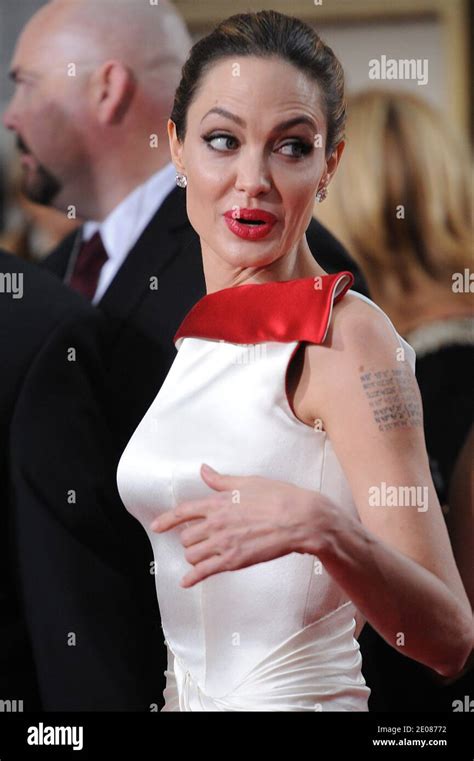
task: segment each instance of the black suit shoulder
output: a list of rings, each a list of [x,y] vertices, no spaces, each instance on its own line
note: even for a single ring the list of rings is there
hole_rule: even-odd
[[[21,333],[23,353],[28,346],[34,346],[37,341],[47,336],[55,324],[69,316],[85,316],[93,311],[89,303],[78,294],[63,286],[51,271],[34,263],[24,261],[13,255],[0,251],[0,272],[18,283],[21,276],[22,293],[16,297],[10,293],[0,293],[0,323],[3,327],[2,342],[8,342],[8,335],[13,343],[16,333]],[[8,320],[13,320],[15,328],[13,332]]]
[[[68,329],[82,330],[83,336],[87,335],[91,348],[96,340],[104,341],[106,326],[101,314],[79,295],[62,285],[55,276],[36,265],[0,251],[0,272],[4,277],[3,282],[22,287],[16,294],[4,291],[0,293],[0,345],[2,353],[2,379],[0,389],[0,429],[4,428],[11,415],[17,396],[31,365],[51,338],[52,333],[62,327],[66,333]]]

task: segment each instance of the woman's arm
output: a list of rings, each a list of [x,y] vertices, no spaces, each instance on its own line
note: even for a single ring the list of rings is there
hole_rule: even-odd
[[[320,418],[348,480],[362,523],[349,521],[336,506],[326,508],[317,533],[310,531],[300,550],[318,555],[329,572],[383,638],[402,653],[427,665],[443,675],[453,675],[461,670],[473,646],[472,613],[453,556],[446,528],[430,473],[423,432],[421,399],[414,375],[407,361],[400,361],[400,346],[387,320],[370,306],[358,300],[341,305],[324,345],[307,347],[299,394],[295,398],[295,411],[309,422]]]

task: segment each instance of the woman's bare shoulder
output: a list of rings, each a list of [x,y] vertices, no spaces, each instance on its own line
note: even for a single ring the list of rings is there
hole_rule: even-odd
[[[334,304],[326,337],[323,343],[309,343],[305,345],[301,372],[298,377],[294,400],[294,408],[299,418],[307,424],[317,417],[321,417],[328,401],[333,401],[332,394],[351,394],[359,381],[359,373],[368,368],[373,368],[381,362],[386,365],[392,357],[395,361],[395,350],[399,345],[393,328],[383,312],[372,303],[365,300],[352,293],[347,293],[340,301]]]
[[[325,349],[341,352],[342,351],[349,361],[353,352],[360,353],[368,353],[386,346],[391,347],[399,345],[396,332],[387,315],[373,302],[360,296],[353,292],[348,292],[338,303],[334,304],[332,315],[326,338],[323,344],[308,346],[309,352],[319,355],[328,353]]]

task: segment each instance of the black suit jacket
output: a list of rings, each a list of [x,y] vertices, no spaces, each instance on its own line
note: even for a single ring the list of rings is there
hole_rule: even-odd
[[[45,270],[0,252],[0,273],[23,276],[23,297],[15,300],[10,293],[0,291],[0,516],[0,699],[23,701],[23,710],[147,710],[152,703],[160,704],[163,663],[160,656],[161,636],[153,579],[140,554],[144,545],[142,527],[124,510],[115,486],[115,470],[119,452],[110,431],[108,406],[110,397],[104,365],[109,344],[106,321],[100,313]]]

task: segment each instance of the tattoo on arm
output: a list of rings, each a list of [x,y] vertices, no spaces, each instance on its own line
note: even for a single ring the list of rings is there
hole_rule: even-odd
[[[415,379],[409,367],[403,365],[399,368],[394,368],[372,372],[364,372],[360,374],[361,382],[373,414],[376,423],[380,431],[385,431],[417,426],[422,426],[423,420],[419,394]]]

